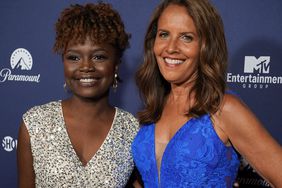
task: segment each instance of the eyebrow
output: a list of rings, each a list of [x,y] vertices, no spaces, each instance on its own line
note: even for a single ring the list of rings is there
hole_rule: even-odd
[[[197,33],[190,31],[192,32],[182,32],[179,34],[183,35],[187,34],[191,34],[195,36],[197,36]]]
[[[197,33],[196,33],[192,31],[189,31],[185,32],[181,32],[180,35],[189,34],[193,34],[191,35],[197,36]],[[158,29],[157,32],[166,32],[170,33],[168,30],[164,29]]]
[[[96,49],[92,49],[88,50],[92,53],[99,52],[107,52],[107,50],[103,48],[94,48]],[[70,48],[66,50],[66,53],[71,52],[76,52],[77,53],[82,51],[84,50],[74,48]]]

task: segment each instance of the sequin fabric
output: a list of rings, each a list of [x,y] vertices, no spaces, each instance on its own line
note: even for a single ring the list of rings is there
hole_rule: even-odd
[[[132,147],[134,160],[144,182],[145,188],[218,188],[231,188],[236,177],[239,164],[238,156],[232,147],[226,147],[215,132],[209,115],[204,115],[200,117],[191,119],[182,126],[175,134],[167,145],[163,154],[160,169],[160,177],[158,180],[158,171],[155,156],[155,124],[143,125],[133,142]]]
[[[23,115],[23,119],[29,133],[33,158],[33,164],[36,177],[36,187],[45,188],[55,187],[62,188],[66,187],[93,188],[117,188],[124,187],[130,176],[134,166],[131,151],[131,143],[137,132],[139,125],[136,119],[129,113],[121,109],[117,108],[112,126],[106,138],[101,146],[91,160],[84,167],[75,152],[72,146],[71,142],[67,133],[62,110],[61,101],[54,101],[40,106],[36,106],[32,108]]]

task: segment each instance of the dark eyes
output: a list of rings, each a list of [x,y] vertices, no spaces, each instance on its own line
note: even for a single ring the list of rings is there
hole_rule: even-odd
[[[108,56],[104,55],[96,54],[98,55],[94,55],[91,57],[91,61],[100,62],[101,62],[107,59],[107,57]],[[68,55],[67,54],[66,59],[70,61],[77,62],[81,60],[81,57],[78,55]]]
[[[68,60],[75,61],[79,61],[79,57],[74,55],[69,55],[65,58]]]
[[[103,55],[95,55],[91,58],[94,60],[103,60],[107,59],[107,56]]]

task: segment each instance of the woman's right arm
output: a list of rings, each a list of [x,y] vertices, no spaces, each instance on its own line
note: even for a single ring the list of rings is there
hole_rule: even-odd
[[[21,188],[31,188],[35,187],[35,175],[33,167],[33,160],[29,135],[26,127],[24,123],[22,122],[19,129],[18,141],[17,152],[17,156],[18,176],[18,187]]]

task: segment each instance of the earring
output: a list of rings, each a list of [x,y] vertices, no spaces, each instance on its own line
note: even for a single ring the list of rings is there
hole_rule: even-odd
[[[66,85],[66,81],[63,85],[63,87],[66,93],[70,93],[70,90],[67,84]]]
[[[118,76],[116,72],[114,75],[114,79],[112,87],[113,87],[114,92],[115,92],[118,86]]]
[[[67,86],[65,82],[63,85],[64,90],[67,92]]]

